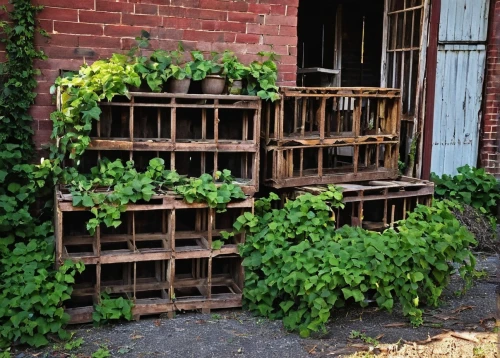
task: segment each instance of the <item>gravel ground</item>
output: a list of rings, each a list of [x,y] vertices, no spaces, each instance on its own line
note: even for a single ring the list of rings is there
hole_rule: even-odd
[[[353,307],[335,312],[328,326],[327,334],[303,340],[298,335],[286,332],[280,322],[263,319],[240,310],[218,311],[208,314],[187,313],[179,314],[173,319],[154,317],[137,322],[125,323],[98,328],[87,325],[74,327],[75,337],[82,337],[85,344],[69,353],[56,344],[43,350],[13,349],[13,356],[21,358],[40,357],[88,357],[100,347],[105,346],[113,357],[216,357],[220,358],[231,357],[337,357],[341,356],[370,357],[365,351],[370,350],[375,354],[382,352],[384,356],[401,357],[497,357],[497,335],[495,325],[497,295],[495,291],[500,282],[500,259],[496,256],[484,256],[478,260],[478,270],[485,269],[489,277],[479,281],[465,296],[458,296],[454,293],[461,288],[462,283],[459,277],[454,277],[443,297],[443,302],[439,309],[425,310],[425,325],[414,330],[398,309],[391,314],[372,307],[363,309]],[[352,331],[358,331],[379,341],[380,345],[375,349],[362,340],[349,338]],[[446,337],[427,344],[420,342],[447,331],[462,337]]]

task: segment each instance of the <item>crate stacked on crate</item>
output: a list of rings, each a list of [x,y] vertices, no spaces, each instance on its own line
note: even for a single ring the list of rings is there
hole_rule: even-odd
[[[361,227],[368,230],[380,231],[392,226],[398,221],[406,218],[407,214],[412,211],[420,204],[429,206],[432,202],[434,191],[434,184],[428,181],[405,177],[395,180],[373,181],[362,183],[339,184],[336,186],[342,190],[345,209],[336,208],[336,226],[340,227],[345,225]],[[296,188],[291,191],[283,193],[282,200],[293,199],[305,193],[320,194],[328,189],[326,185],[314,185]]]
[[[263,143],[264,161],[262,170],[265,184],[277,189],[304,185],[338,183],[387,179],[394,179],[398,177],[399,133],[400,129],[401,91],[397,89],[367,88],[312,88],[284,87],[280,89],[281,100],[273,104],[267,104],[263,110],[262,139]]]
[[[337,211],[337,224],[359,226],[372,230],[383,230],[403,218],[419,204],[430,205],[434,190],[433,183],[411,178],[400,178],[398,165],[401,115],[401,91],[397,89],[373,88],[320,88],[284,87],[280,90],[280,102],[266,104],[263,109],[261,137],[263,157],[263,184],[280,191],[283,201],[307,192],[317,194],[327,189],[327,184],[335,184],[341,187],[344,194],[345,209]]]
[[[77,276],[73,294],[66,308],[73,324],[92,321],[93,306],[98,303],[102,292],[107,292],[113,297],[125,297],[134,300],[134,317],[162,313],[172,314],[177,310],[199,309],[205,312],[219,308],[240,307],[242,298],[243,272],[236,245],[246,239],[243,232],[225,241],[221,249],[212,249],[212,242],[221,238],[221,231],[233,231],[232,226],[238,216],[253,211],[253,194],[258,190],[260,122],[261,100],[252,96],[181,95],[162,93],[131,93],[131,99],[119,98],[111,102],[101,103],[102,114],[91,134],[91,144],[80,160],[80,168],[85,171],[96,165],[100,158],[133,160],[139,170],[145,169],[151,158],[160,157],[164,159],[167,167],[183,175],[194,177],[224,169],[231,170],[236,182],[247,195],[246,199],[229,203],[226,212],[219,213],[204,203],[189,204],[173,193],[153,196],[149,202],[138,202],[128,206],[121,216],[122,224],[116,228],[98,227],[94,235],[89,235],[85,225],[93,215],[86,208],[72,206],[72,195],[61,187],[56,192],[56,262],[60,263],[67,259],[84,262],[87,269]]]

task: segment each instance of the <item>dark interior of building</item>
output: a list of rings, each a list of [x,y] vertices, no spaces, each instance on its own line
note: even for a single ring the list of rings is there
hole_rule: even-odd
[[[380,73],[383,31],[383,18],[384,4],[382,0],[332,0],[311,1],[301,0],[299,5],[298,26],[298,68],[320,68],[337,70],[339,61],[336,57],[340,56],[341,62],[341,83],[324,79],[332,74],[308,73],[302,76],[299,69],[298,85],[313,86],[323,86],[328,83],[344,86],[361,86],[365,87],[380,86]],[[340,22],[341,33],[336,33],[338,18]]]

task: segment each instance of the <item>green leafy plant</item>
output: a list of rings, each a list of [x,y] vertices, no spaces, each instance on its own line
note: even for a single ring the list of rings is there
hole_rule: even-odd
[[[100,303],[94,306],[94,311],[92,314],[92,318],[96,326],[108,323],[111,320],[116,320],[125,319],[129,321],[132,319],[132,309],[134,305],[132,301],[121,297],[116,298],[112,298],[105,292],[101,294]]]
[[[11,358],[10,348],[6,349],[8,350],[0,351],[0,358]]]
[[[84,342],[83,338],[80,337],[80,338],[75,339],[68,342],[64,345],[64,349],[69,351],[74,350],[80,347]]]
[[[239,247],[245,269],[244,301],[247,308],[256,313],[274,319],[281,319],[288,330],[298,330],[303,337],[322,329],[328,320],[333,309],[351,303],[367,306],[367,298],[371,298],[383,309],[392,310],[396,301],[401,303],[404,312],[415,326],[422,324],[421,304],[437,305],[440,297],[454,269],[448,262],[456,263],[460,274],[469,282],[476,261],[468,247],[475,244],[473,236],[455,219],[450,210],[453,203],[436,201],[432,207],[420,206],[395,228],[379,233],[351,227],[335,228],[334,208],[341,206],[342,195],[332,186],[328,191],[317,196],[306,194],[287,202],[281,210],[271,210],[271,201],[277,199],[276,195],[257,201],[255,207],[255,215],[248,213],[239,217],[234,225],[235,229],[247,231],[246,242]]]
[[[375,347],[377,347],[378,346],[380,342],[376,339],[366,335],[365,333],[359,331],[353,330],[352,330],[349,336],[349,338],[354,339],[359,339],[366,343]]]
[[[220,55],[214,52],[211,54],[211,58],[205,60],[203,53],[200,51],[191,51],[192,60],[189,64],[192,74],[192,79],[196,81],[203,80],[208,75],[218,75],[222,73],[223,67],[220,61]]]
[[[104,358],[111,357],[111,354],[106,346],[101,346],[96,352],[92,353],[92,358]]]
[[[175,172],[165,169],[164,160],[160,158],[151,159],[148,167],[144,173],[137,172],[133,166],[133,162],[127,162],[125,166],[120,160],[112,162],[104,158],[97,166],[91,169],[91,174],[86,176],[77,173],[75,169],[65,171],[61,176],[61,181],[71,193],[73,198],[73,206],[88,207],[95,217],[88,221],[87,228],[92,236],[99,225],[104,224],[108,227],[118,227],[121,223],[120,216],[126,209],[126,205],[141,200],[149,201],[156,194],[163,194],[169,192],[175,192],[183,196],[188,203],[206,203],[212,208],[217,208],[220,212],[225,211],[227,203],[235,199],[244,199],[245,195],[239,186],[234,184],[230,171],[226,170],[216,173],[220,182],[216,182],[210,174],[204,174],[199,178],[192,178],[186,179]]]
[[[27,244],[17,243],[13,251],[3,256],[0,262],[2,269],[0,276],[0,300],[2,304],[0,308],[0,346],[5,346],[14,341],[39,347],[48,343],[45,336],[49,333],[56,334],[62,339],[69,339],[69,334],[63,329],[70,317],[64,312],[63,302],[70,298],[75,274],[83,271],[84,267],[81,263],[66,262],[57,270],[52,269],[54,260],[52,240],[31,239]],[[42,227],[40,231],[46,231]]]
[[[52,138],[56,141],[56,145],[52,147],[52,158],[64,159],[67,152],[70,159],[78,159],[90,143],[89,135],[94,121],[99,120],[101,113],[99,102],[105,100],[110,101],[117,95],[129,96],[128,85],[139,87],[141,83],[141,79],[134,69],[134,65],[129,63],[126,55],[114,54],[111,59],[97,61],[90,65],[84,65],[76,75],[69,77],[58,78],[52,92],[58,87],[61,89],[61,110],[52,113],[51,118],[53,125]]]
[[[250,69],[247,78],[247,85],[246,90],[249,95],[258,95],[261,99],[274,101],[279,99],[278,88],[276,84],[277,78],[277,66],[275,61],[280,57],[273,52],[259,52],[258,55],[261,56],[261,60],[252,62],[249,67]]]
[[[446,198],[470,205],[484,213],[493,214],[496,209],[500,196],[500,185],[494,176],[488,173],[483,169],[477,169],[466,165],[457,169],[459,173],[455,176],[445,175],[440,177],[432,173],[430,178],[436,185],[435,191],[437,197]]]
[[[244,199],[245,195],[239,186],[232,183],[232,178],[228,170],[224,170],[223,172],[218,171],[215,176],[224,181],[217,186],[213,177],[209,174],[203,174],[198,178],[191,178],[186,184],[175,187],[175,191],[179,194],[181,194],[188,203],[196,203],[203,202],[207,203],[210,208],[217,208],[218,212],[224,212],[226,209],[226,205],[233,199]]]
[[[217,250],[221,249],[224,244],[224,242],[228,240],[232,237],[234,237],[235,233],[233,232],[230,233],[225,231],[220,231],[221,239],[212,241],[212,248],[213,250]]]
[[[223,70],[223,74],[225,74],[230,85],[236,80],[243,80],[249,74],[250,68],[241,63],[233,52],[226,50],[223,54],[222,58]]]

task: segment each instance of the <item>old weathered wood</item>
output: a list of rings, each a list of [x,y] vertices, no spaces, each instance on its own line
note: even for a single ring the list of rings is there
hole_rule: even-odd
[[[217,250],[211,248],[214,237],[220,237],[222,231],[232,231],[231,225],[235,218],[245,212],[253,212],[253,198],[227,204],[230,220],[218,222],[216,210],[210,208],[204,203],[188,204],[178,197],[171,195],[156,195],[153,200],[161,199],[158,204],[135,205],[129,206],[124,214],[130,220],[122,225],[127,228],[123,234],[118,233],[106,234],[99,227],[95,236],[82,234],[72,235],[63,229],[67,224],[70,229],[72,222],[65,217],[65,213],[78,212],[80,208],[72,207],[71,195],[57,191],[55,195],[56,207],[56,243],[56,256],[60,262],[68,259],[85,263],[89,267],[95,267],[95,276],[89,282],[77,282],[71,300],[72,306],[78,306],[79,298],[87,298],[83,306],[67,309],[71,318],[69,323],[82,323],[91,321],[92,305],[99,300],[101,292],[105,291],[113,295],[122,295],[134,300],[135,304],[133,315],[137,320],[142,315],[161,313],[171,314],[177,310],[202,310],[204,313],[216,308],[240,307],[242,287],[241,270],[241,259],[237,258],[237,264],[220,266],[220,260],[233,263],[238,254],[237,244],[244,241],[244,234],[237,234],[234,241]],[[144,227],[144,223],[140,220],[139,212],[163,210],[157,232],[138,232],[140,227]],[[196,210],[193,229],[181,231],[176,226],[176,216],[183,217],[184,210]],[[196,290],[199,294],[192,297],[182,295],[173,299],[176,289]],[[186,262],[192,263],[189,276],[176,274],[176,268],[184,267]],[[104,280],[104,275],[110,275],[118,267],[122,267],[121,279]],[[195,240],[194,246],[175,245],[183,240]],[[218,287],[227,293],[212,294],[212,285]],[[101,245],[116,245],[121,243],[126,246],[102,249]],[[216,269],[225,273],[212,278],[212,271]],[[149,266],[143,265],[154,265],[154,271],[145,271]],[[89,253],[84,250],[87,246],[93,247]],[[144,294],[151,298],[141,298]],[[77,251],[83,246],[83,251]],[[225,272],[227,266],[230,271]]]
[[[401,114],[401,91],[397,89],[371,88],[325,88],[281,87],[280,92],[281,100],[275,106],[274,117],[267,115],[263,116],[265,132],[262,136],[265,154],[263,176],[266,184],[276,188],[322,183],[336,183],[375,179],[395,179],[398,175],[398,157]]]
[[[400,121],[400,91],[389,89],[331,88],[314,88],[284,87],[280,89],[281,99],[279,104],[280,110],[275,118],[265,116],[261,119],[265,122],[266,133],[262,135],[266,145],[272,143],[284,145],[290,141],[313,139],[325,140],[331,138],[346,137],[355,138],[365,135],[363,130],[368,128],[370,119],[374,121],[371,125],[375,130],[371,136],[387,135],[398,136],[399,134],[397,122]],[[342,128],[341,121],[348,122],[351,130]],[[275,121],[274,130],[270,125],[269,121]],[[385,121],[380,121],[378,117],[383,117]],[[349,116],[353,117],[349,124]],[[327,106],[327,101],[332,104]],[[315,104],[316,100],[320,104]],[[335,126],[331,125],[336,122]]]
[[[392,225],[398,220],[406,218],[407,213],[415,209],[417,204],[431,205],[434,192],[434,186],[432,182],[407,177],[403,177],[397,180],[379,181],[369,181],[358,184],[338,184],[344,196],[343,202],[346,206],[345,209],[339,209],[336,213],[337,226],[349,225],[358,226],[371,230],[382,230]],[[286,198],[293,199],[305,193],[317,195],[329,189],[327,185],[309,185],[281,192],[283,202]]]
[[[279,188],[317,184],[332,184],[384,179],[396,179],[399,175],[399,170],[397,165],[399,141],[373,142],[366,141],[361,143],[356,143],[327,145],[323,144],[312,146],[305,145],[280,147],[276,146],[266,146],[266,153],[267,161],[272,161],[274,169],[270,173],[267,165],[263,167],[263,175],[266,185]],[[296,155],[300,160],[293,160]],[[383,150],[384,155],[380,154]]]

